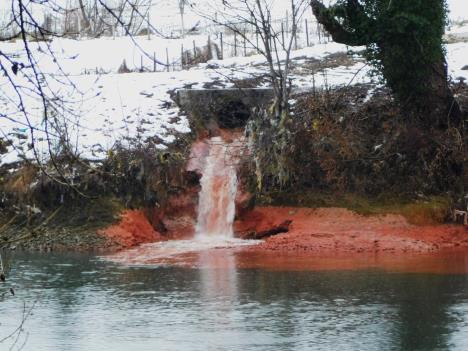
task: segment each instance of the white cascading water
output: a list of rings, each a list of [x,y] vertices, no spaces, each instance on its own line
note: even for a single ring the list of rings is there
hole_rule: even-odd
[[[235,266],[235,259],[233,255],[219,254],[213,249],[226,248],[256,244],[256,242],[243,240],[234,238],[233,231],[233,223],[235,215],[235,200],[237,193],[237,165],[245,145],[243,138],[235,138],[232,142],[227,142],[221,137],[214,137],[206,141],[208,148],[206,156],[198,156],[197,161],[199,166],[198,170],[202,172],[201,185],[201,190],[199,194],[198,215],[194,239],[167,241],[142,245],[138,247],[120,252],[106,258],[114,261],[130,265],[187,264],[186,253],[198,253],[199,259],[191,264],[203,267],[229,267],[234,270]],[[208,282],[214,277],[207,277]],[[227,279],[224,275],[222,279]]]
[[[213,137],[208,141],[210,146],[209,153],[206,158],[201,180],[201,190],[199,195],[198,214],[196,229],[196,239],[233,238],[233,223],[235,215],[235,200],[238,186],[236,170],[237,153],[236,141],[227,144],[221,137]]]

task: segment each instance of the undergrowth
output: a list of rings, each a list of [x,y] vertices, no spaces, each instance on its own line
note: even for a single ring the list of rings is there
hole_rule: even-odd
[[[276,125],[262,123],[262,132],[250,137],[253,157],[251,187],[260,196],[273,193],[283,193],[287,196],[296,193],[330,193],[342,200],[340,194],[351,193],[368,199],[387,197],[413,201],[436,196],[449,197],[456,201],[463,197],[468,186],[467,155],[465,149],[466,137],[460,129],[450,128],[444,131],[437,129],[429,129],[415,121],[406,120],[388,90],[374,90],[373,97],[367,98],[368,86],[355,86],[304,94],[296,97],[297,102],[293,110],[294,116],[287,125],[282,126],[280,131]],[[288,141],[278,146],[277,134],[288,135]],[[466,85],[457,87],[460,95],[467,95]],[[264,111],[258,119],[264,121]],[[278,181],[279,177],[286,174],[282,181]]]

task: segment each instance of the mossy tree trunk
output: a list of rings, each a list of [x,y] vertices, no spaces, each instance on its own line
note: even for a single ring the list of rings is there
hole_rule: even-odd
[[[443,45],[443,37],[446,21],[446,5],[444,0],[339,0],[335,6],[325,7],[320,0],[311,0],[312,10],[317,19],[331,35],[334,41],[351,46],[367,46],[367,57],[381,73],[405,112],[412,118],[419,120],[428,128],[446,129],[450,127],[461,128],[463,122],[460,108],[450,89]]]

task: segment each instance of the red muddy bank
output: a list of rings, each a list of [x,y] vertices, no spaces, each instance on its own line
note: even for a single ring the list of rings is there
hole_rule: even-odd
[[[279,226],[287,220],[292,221],[288,232],[270,237],[261,244],[244,249],[250,252],[266,252],[286,253],[290,252],[312,254],[374,253],[378,252],[387,253],[407,252],[418,253],[433,252],[451,248],[468,249],[468,227],[456,225],[435,225],[417,226],[409,224],[403,216],[391,214],[375,216],[362,216],[346,209],[334,208],[321,208],[317,209],[282,207],[260,207],[244,215],[242,220],[235,222],[235,231],[239,237],[249,236],[251,232],[263,232]]]
[[[348,210],[339,208],[325,208],[259,207],[251,211],[247,211],[250,198],[249,192],[243,191],[243,184],[239,184],[235,201],[238,220],[234,224],[234,231],[239,238],[256,238],[266,233],[275,234],[260,244],[241,250],[252,253],[273,253],[318,254],[333,255],[355,253],[423,253],[453,249],[468,250],[468,227],[456,225],[412,225],[401,215],[391,214],[375,216],[363,216]],[[190,239],[194,236],[200,187],[195,183],[183,192],[170,198],[164,208],[158,208],[151,211],[127,211],[123,213],[121,222],[100,232],[111,241],[115,242],[117,247],[128,248],[144,243],[178,239]],[[195,142],[192,146],[190,160],[185,171],[200,178],[205,168],[210,150],[210,142],[207,136]],[[233,153],[240,154],[243,150],[243,144],[240,140],[241,133],[218,130],[225,143],[233,142]],[[223,187],[219,185],[211,192],[214,199],[218,198]],[[276,234],[283,231],[289,224],[288,233]]]
[[[242,248],[242,251],[253,253],[264,253],[285,254],[292,253],[304,255],[312,254],[317,255],[360,253],[424,253],[454,249],[468,252],[468,227],[457,225],[434,225],[418,226],[410,224],[403,216],[391,214],[375,216],[362,216],[346,209],[334,208],[321,208],[317,209],[284,207],[260,207],[243,215],[241,220],[235,222],[235,231],[239,237],[244,237],[254,232],[263,232],[279,226],[287,220],[291,221],[288,232],[269,237],[258,245]],[[99,232],[120,248],[129,248],[140,244],[189,237],[185,231],[182,236],[162,234],[155,230],[143,211],[124,211],[120,222]]]
[[[161,234],[154,229],[145,215],[143,211],[137,210],[128,210],[121,213],[121,218],[119,222],[100,231],[98,233],[108,239],[113,244],[111,245],[120,248],[130,248],[145,243],[155,242],[164,240]]]

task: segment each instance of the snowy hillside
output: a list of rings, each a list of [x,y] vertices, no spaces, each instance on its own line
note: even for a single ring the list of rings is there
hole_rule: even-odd
[[[186,87],[201,89],[213,84],[217,87],[234,87],[236,80],[252,78],[267,73],[268,69],[265,59],[259,55],[253,55],[214,60],[183,71],[167,72],[164,66],[156,65],[157,72],[148,72],[154,68],[152,58],[155,53],[158,61],[167,62],[166,49],[171,63],[180,61],[181,47],[187,48],[204,46],[207,42],[207,35],[202,34],[181,39],[171,39],[139,37],[133,40],[127,37],[84,40],[56,39],[47,45],[31,43],[40,69],[48,78],[47,95],[66,102],[63,108],[53,112],[63,121],[56,126],[61,130],[66,129],[68,139],[73,148],[81,157],[89,159],[102,159],[117,142],[124,144],[139,142],[156,137],[162,149],[175,140],[177,133],[190,133],[188,120],[173,103],[169,95],[170,91]],[[370,83],[369,67],[358,55],[346,56],[347,47],[334,43],[318,43],[315,37],[312,46],[293,51],[293,85],[298,89],[306,89],[362,83]],[[34,134],[34,142],[40,158],[48,158],[49,144],[44,130],[42,101],[32,92],[24,94],[21,101],[6,81],[2,79],[0,101],[3,115],[9,118],[0,118],[0,136],[13,142],[7,154],[0,156],[0,164],[14,162],[20,157],[31,158],[35,156],[29,146]],[[468,63],[468,29],[465,24],[451,26],[449,34],[456,37],[456,41],[447,45],[447,58],[451,76],[455,81],[461,77],[468,79],[468,70],[463,69]],[[2,52],[25,56],[20,42],[2,43]],[[333,54],[341,59],[317,69],[311,69],[311,63],[328,57]],[[143,65],[145,73],[135,73],[117,74],[118,69],[124,60],[130,70],[137,71]],[[454,0],[450,3],[458,14],[463,7],[461,1]],[[48,130],[53,149],[56,138],[54,131]],[[20,103],[30,112],[26,115],[21,112]],[[55,63],[50,51],[58,58],[59,66]],[[175,15],[163,12],[174,21]],[[19,80],[21,85],[28,86],[29,82]]]

